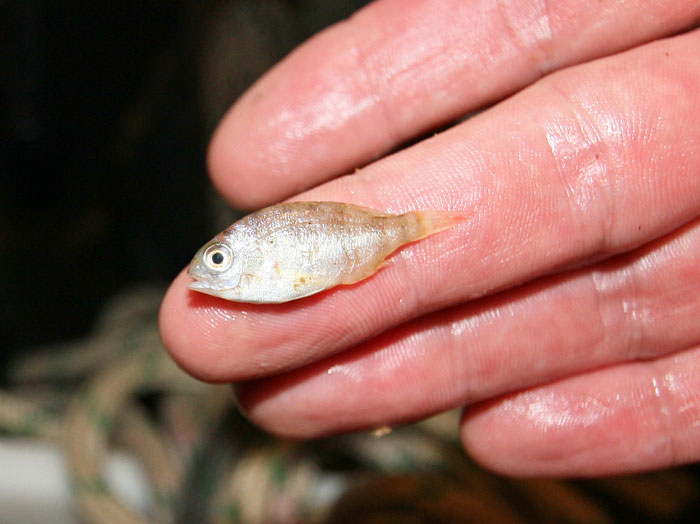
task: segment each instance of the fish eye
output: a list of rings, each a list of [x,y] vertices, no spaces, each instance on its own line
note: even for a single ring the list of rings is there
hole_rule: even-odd
[[[203,256],[203,260],[206,266],[215,271],[223,271],[229,268],[233,260],[233,255],[231,249],[226,245],[219,242],[208,247],[205,251]]]

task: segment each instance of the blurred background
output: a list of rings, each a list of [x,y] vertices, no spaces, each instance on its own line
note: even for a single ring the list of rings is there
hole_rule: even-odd
[[[383,435],[357,434],[305,443],[282,441],[260,433],[235,414],[227,387],[205,386],[185,376],[167,359],[158,339],[155,320],[162,291],[200,245],[237,216],[213,194],[204,168],[207,139],[226,109],[261,74],[307,37],[368,3],[360,0],[214,0],[196,2],[157,0],[106,2],[43,0],[7,0],[0,3],[0,264],[0,295],[0,523],[272,522],[285,523],[573,522],[697,522],[700,489],[697,468],[689,467],[642,475],[585,481],[513,480],[486,473],[464,456],[456,437],[458,413],[451,413]]]
[[[85,333],[104,298],[138,281],[167,281],[188,262],[195,249],[215,231],[206,195],[209,187],[204,164],[205,148],[215,124],[240,93],[276,61],[313,33],[351,13],[365,2],[355,0],[175,1],[135,1],[105,2],[45,0],[0,1],[0,119],[2,136],[0,158],[0,269],[5,276],[0,291],[5,311],[0,329],[3,360],[25,347]]]

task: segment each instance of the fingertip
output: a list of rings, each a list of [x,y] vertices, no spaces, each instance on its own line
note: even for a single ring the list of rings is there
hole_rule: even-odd
[[[472,457],[487,468],[502,474],[523,477],[539,476],[556,477],[570,476],[585,477],[635,472],[666,465],[663,447],[664,439],[653,436],[658,429],[649,414],[641,413],[644,402],[622,374],[609,374],[602,371],[566,379],[552,384],[510,395],[467,409],[462,417],[461,434],[463,446]]]
[[[328,423],[328,418],[339,415],[330,409],[318,409],[310,399],[319,399],[318,393],[324,398],[335,397],[334,393],[321,391],[308,391],[314,389],[312,374],[304,370],[300,370],[294,373],[253,381],[237,383],[233,387],[237,405],[243,414],[257,426],[269,433],[284,438],[314,438],[330,434],[329,427],[335,427]]]
[[[213,383],[230,381],[230,372],[228,364],[230,353],[214,335],[213,330],[216,317],[221,315],[216,312],[218,299],[189,290],[187,286],[189,280],[184,269],[174,280],[165,295],[159,313],[159,328],[162,342],[172,358],[184,371],[200,380]]]
[[[265,144],[269,142],[270,137],[266,137],[259,120],[262,116],[258,115],[245,96],[227,112],[212,136],[207,153],[207,165],[211,180],[217,191],[234,207],[247,210],[259,208],[271,203],[268,181],[280,175],[280,165],[265,153]]]
[[[223,120],[219,123],[212,136],[209,143],[206,156],[207,168],[211,181],[218,193],[226,200],[237,208],[240,203],[236,202],[235,194],[230,193],[228,180],[232,178],[230,170],[232,164],[236,158],[235,151],[231,145],[231,142],[224,139],[226,134],[222,127],[231,110],[229,110]]]
[[[461,427],[461,439],[464,448],[473,459],[487,469],[503,475],[518,477],[575,477],[617,473],[615,462],[604,459],[607,453],[599,444],[605,437],[596,439],[595,429],[582,430],[580,417],[570,410],[570,399],[543,391],[533,390],[467,408],[463,415]]]
[[[365,76],[358,70],[353,27],[342,23],[321,32],[299,47],[257,81],[227,112],[212,137],[208,152],[208,165],[213,183],[223,196],[236,207],[253,209],[278,201],[339,175],[350,172],[394,146],[397,139],[385,127],[381,102],[374,92],[368,91]]]
[[[232,302],[188,289],[189,278],[184,270],[174,279],[163,300],[159,316],[159,326],[163,343],[176,363],[188,373],[201,380],[215,383],[248,380],[275,374],[299,365],[299,360],[306,360],[313,357],[298,352],[306,347],[300,339],[300,333],[309,333],[308,323],[314,316],[312,312],[300,306],[297,302],[281,304],[255,304]],[[317,296],[305,299],[307,306],[321,302],[324,298]]]
[[[536,474],[529,465],[523,465],[523,453],[528,453],[532,442],[532,433],[521,420],[515,421],[501,415],[509,410],[502,405],[507,401],[489,401],[466,409],[463,413],[460,432],[462,444],[468,454],[476,461],[487,469],[507,476],[528,476]]]
[[[634,465],[636,459],[633,448],[625,449],[625,444],[635,438],[629,424],[622,419],[610,419],[607,410],[594,398],[563,391],[560,387],[545,387],[490,401],[464,410],[461,428],[461,437],[464,448],[474,459],[488,469],[508,476],[525,477],[585,477],[632,472],[643,468]]]

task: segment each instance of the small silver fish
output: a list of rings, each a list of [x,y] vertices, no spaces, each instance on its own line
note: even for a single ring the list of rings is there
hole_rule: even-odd
[[[466,218],[463,214],[438,211],[418,211],[397,215],[389,215],[370,209],[349,204],[332,202],[290,202],[271,206],[255,212],[238,221],[212,239],[197,252],[190,264],[188,274],[195,280],[188,285],[190,289],[233,301],[255,303],[281,303],[305,297],[336,286],[356,283],[370,276],[383,266],[386,257],[403,245],[415,241],[452,226]]]

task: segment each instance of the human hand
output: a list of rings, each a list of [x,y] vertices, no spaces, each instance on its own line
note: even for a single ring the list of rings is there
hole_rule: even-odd
[[[396,252],[388,266],[366,281],[282,305],[237,304],[189,291],[184,272],[173,281],[161,308],[161,334],[174,359],[191,374],[209,381],[234,382],[240,406],[255,423],[277,434],[304,437],[405,422],[464,404],[461,434],[466,450],[489,468],[516,475],[597,475],[650,469],[698,460],[700,446],[700,29],[661,40],[691,27],[700,17],[699,2],[543,2],[434,0],[430,1],[381,0],[308,41],[262,78],[227,114],[212,141],[209,157],[213,183],[230,202],[245,209],[264,206],[316,185],[293,199],[343,201],[392,212],[423,208],[471,212],[472,220]],[[494,102],[486,111],[401,151],[372,162],[405,141]],[[337,177],[367,163],[359,172]]]

